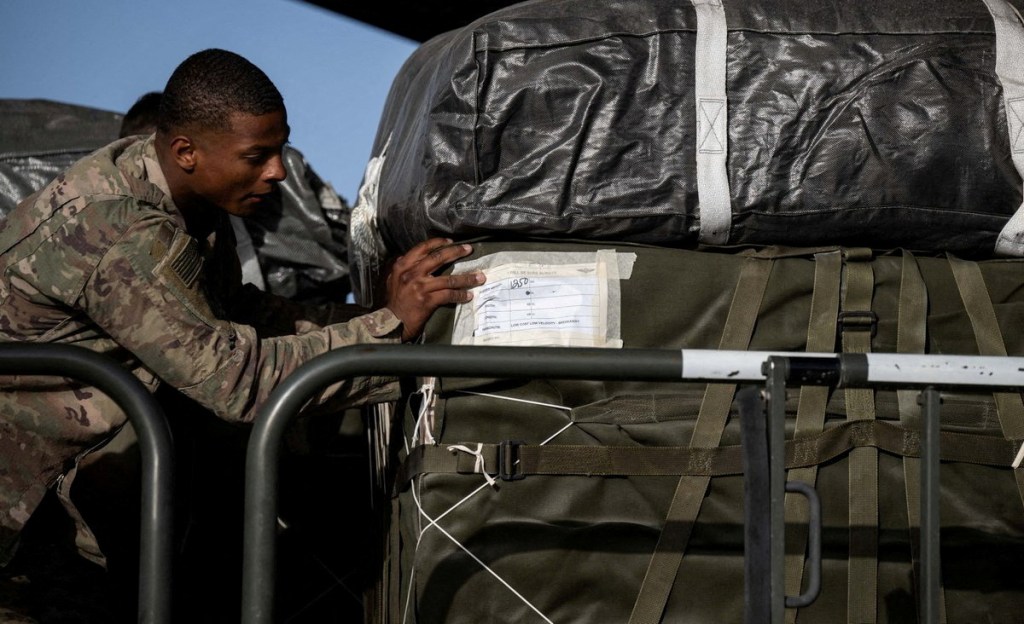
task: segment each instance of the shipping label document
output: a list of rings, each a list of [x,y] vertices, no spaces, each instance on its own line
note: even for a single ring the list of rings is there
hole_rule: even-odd
[[[475,290],[472,303],[474,320],[472,344],[522,346],[543,344],[561,346],[600,346],[606,333],[607,305],[606,269],[603,262],[554,266],[523,263],[505,264],[486,270],[487,283]]]

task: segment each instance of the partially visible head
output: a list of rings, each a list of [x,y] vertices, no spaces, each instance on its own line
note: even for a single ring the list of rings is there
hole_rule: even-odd
[[[138,98],[123,117],[119,134],[119,138],[134,135],[147,135],[155,132],[158,122],[160,104],[162,97],[161,92],[156,91],[145,94]]]
[[[285,175],[281,154],[289,135],[285,107],[280,93],[264,72],[244,58],[234,53],[218,49],[208,49],[192,55],[179,65],[169,79],[160,102],[157,132],[157,149],[175,201],[182,209],[204,208],[213,205],[238,216],[246,216],[258,210]]]

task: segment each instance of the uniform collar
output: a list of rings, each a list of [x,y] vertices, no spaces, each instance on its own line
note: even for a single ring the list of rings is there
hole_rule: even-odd
[[[186,224],[184,218],[174,203],[166,177],[163,172],[158,159],[155,144],[155,134],[151,134],[132,147],[137,150],[140,155],[141,169],[138,173],[141,178],[157,187],[164,195],[160,205],[175,221],[181,229],[186,229]]]
[[[149,135],[140,146],[144,170],[144,178],[159,188],[170,201],[171,193],[165,176],[161,168],[157,157],[155,145],[155,135]]]

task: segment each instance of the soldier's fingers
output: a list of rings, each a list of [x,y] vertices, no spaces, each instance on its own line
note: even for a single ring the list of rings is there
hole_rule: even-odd
[[[418,266],[424,273],[429,274],[438,270],[438,269],[472,253],[472,246],[467,244],[450,245],[434,249],[424,257],[420,261]]]
[[[416,246],[406,254],[396,259],[394,266],[394,270],[400,273],[411,271],[419,275],[428,275],[433,273],[444,266],[472,253],[472,246],[467,244],[453,245],[450,239],[431,239]]]
[[[430,277],[421,281],[421,291],[425,299],[432,305],[443,305],[447,303],[459,303],[468,301],[472,299],[472,295],[468,290],[482,284],[487,280],[482,272],[473,272],[464,274]]]
[[[441,238],[433,238],[422,242],[414,246],[404,254],[393,259],[391,263],[393,272],[402,273],[412,268],[434,251],[452,243],[451,239]]]
[[[456,304],[470,302],[473,298],[473,293],[467,289],[463,288],[445,288],[430,292],[426,297],[430,306],[435,308],[448,304]]]
[[[487,280],[482,272],[474,272],[465,274],[451,275],[445,275],[434,277],[429,277],[422,282],[424,292],[429,293],[451,290],[459,290],[464,291],[483,284]]]
[[[447,303],[456,304],[467,303],[473,299],[473,294],[470,290],[456,289],[453,289],[446,291],[449,295]]]
[[[417,262],[434,252],[440,249],[451,246],[453,242],[451,239],[438,237],[429,239],[421,242],[414,246],[407,252],[402,257],[410,262]]]
[[[439,279],[444,279],[444,288],[449,289],[470,289],[484,284],[486,280],[486,276],[481,272],[473,272],[471,273],[443,276]]]

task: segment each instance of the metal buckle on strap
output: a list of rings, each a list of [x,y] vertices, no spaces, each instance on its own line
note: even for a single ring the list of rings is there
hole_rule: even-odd
[[[873,338],[877,334],[878,315],[872,311],[845,311],[838,314],[838,323],[841,331],[870,331]]]
[[[521,467],[519,453],[519,447],[525,443],[519,440],[505,440],[500,443],[498,449],[498,475],[500,479],[507,481],[522,480],[526,476]]]

